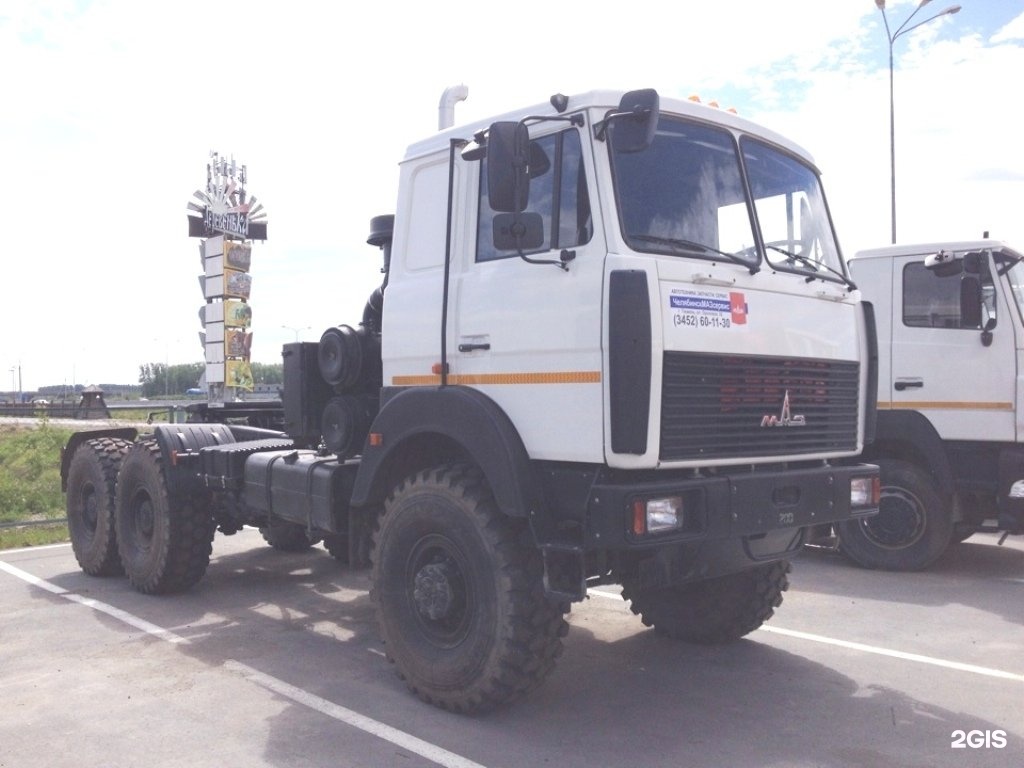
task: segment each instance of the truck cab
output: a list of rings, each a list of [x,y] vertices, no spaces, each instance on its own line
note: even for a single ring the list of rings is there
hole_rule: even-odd
[[[846,525],[840,532],[841,547],[863,565],[901,570],[927,567],[951,545],[978,531],[1024,533],[1024,454],[1021,416],[1024,278],[1024,255],[1006,242],[985,240],[900,245],[861,251],[851,261],[850,269],[865,298],[874,304],[879,338],[879,409],[876,441],[864,455],[882,466],[882,512],[870,521]]]

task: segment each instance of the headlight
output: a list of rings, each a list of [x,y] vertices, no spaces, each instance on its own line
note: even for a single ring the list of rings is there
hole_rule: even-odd
[[[684,526],[684,518],[683,501],[681,496],[649,499],[638,499],[633,502],[633,514],[632,533],[638,536],[681,530]]]
[[[857,477],[851,478],[851,493],[850,502],[852,508],[878,506],[880,498],[880,480],[878,476],[871,477]]]

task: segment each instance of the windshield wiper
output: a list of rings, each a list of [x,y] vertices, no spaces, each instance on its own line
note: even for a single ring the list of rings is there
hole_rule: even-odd
[[[791,252],[775,245],[765,244],[766,249],[773,250],[784,255],[790,260],[799,262],[816,271],[823,269],[839,278],[852,290],[857,290],[857,286],[848,276],[824,263]],[[816,278],[813,276],[809,276],[805,279],[810,282]]]
[[[633,234],[627,235],[627,239],[632,239],[670,246],[681,252],[702,254],[711,253],[722,256],[734,263],[747,268],[752,275],[760,271],[760,266],[756,264],[751,264],[740,258],[737,254],[729,253],[707,245],[693,241],[680,238]]]

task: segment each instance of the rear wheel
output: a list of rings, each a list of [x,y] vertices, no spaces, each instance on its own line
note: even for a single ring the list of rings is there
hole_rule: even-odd
[[[629,580],[624,584],[623,597],[629,601],[632,612],[641,616],[644,624],[671,638],[702,644],[721,644],[734,641],[757,629],[774,614],[774,609],[781,605],[784,591],[788,589],[789,561],[780,561],[740,572],[674,587],[642,590]]]
[[[541,560],[525,522],[501,514],[480,471],[466,464],[454,464],[419,473],[403,481],[388,498],[374,541],[372,593],[387,654],[410,689],[424,701],[455,712],[481,712],[509,703],[540,684],[553,668],[567,627],[562,606],[547,599],[543,589]]]
[[[119,552],[126,574],[134,587],[142,593],[165,593],[183,591],[199,581],[208,566],[215,523],[207,505],[196,499],[169,495],[162,464],[162,456],[155,440],[149,439],[135,444],[125,457],[118,477],[115,518]]]
[[[881,487],[879,511],[877,515],[859,520],[849,520],[838,525],[840,549],[852,560],[864,567],[901,571],[921,570],[934,562],[949,546],[954,533],[949,504],[930,475],[917,465],[904,461],[879,459]]]
[[[69,465],[67,480],[66,511],[73,552],[84,573],[97,576],[117,575],[124,573],[118,553],[114,520],[116,481],[122,460],[131,445],[129,441],[108,437],[90,439],[77,447]]]

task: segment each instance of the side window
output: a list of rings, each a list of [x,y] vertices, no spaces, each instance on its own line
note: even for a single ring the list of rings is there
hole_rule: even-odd
[[[531,141],[531,178],[527,211],[541,214],[544,224],[544,243],[538,251],[574,247],[588,242],[594,232],[580,141],[577,130],[570,130]],[[490,208],[487,193],[487,161],[485,157],[481,162],[476,261],[488,261],[516,255],[514,251],[497,251],[493,242],[493,221],[495,213]]]
[[[959,329],[966,328],[977,330],[976,326],[966,326],[962,323],[960,306],[962,274],[941,276],[926,268],[922,262],[907,264],[903,272],[903,323],[910,327]],[[983,308],[983,319],[994,318],[996,313],[994,285],[991,273],[986,263],[978,276],[981,284]]]

